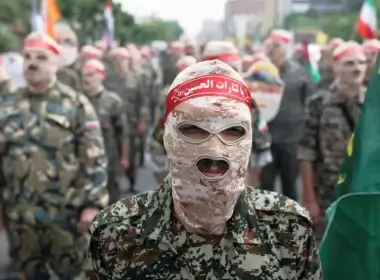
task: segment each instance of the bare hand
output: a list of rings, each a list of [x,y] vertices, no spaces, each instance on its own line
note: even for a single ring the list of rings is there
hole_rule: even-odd
[[[319,224],[320,220],[321,210],[318,204],[314,201],[309,201],[304,203],[305,208],[309,211],[312,219],[313,219],[314,225],[315,226],[317,226]]]
[[[87,232],[95,216],[98,214],[99,210],[94,208],[88,208],[83,210],[80,216],[79,221],[77,226],[80,233],[84,233]]]
[[[129,159],[128,158],[124,158],[124,157],[120,159],[120,173],[123,173],[129,169],[130,165]]]

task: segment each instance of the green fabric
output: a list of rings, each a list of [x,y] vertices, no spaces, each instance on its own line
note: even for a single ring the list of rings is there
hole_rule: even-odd
[[[317,68],[315,67],[310,63],[309,63],[306,65],[305,66],[307,70],[310,74],[312,78],[313,82],[318,83],[320,81],[321,77],[319,72]]]
[[[353,145],[346,150],[351,151],[342,166],[340,178],[335,190],[335,200],[327,212],[329,224],[321,244],[320,255],[325,280],[380,280],[380,155],[380,110],[380,95],[378,91],[380,87],[380,77],[378,71],[374,71],[367,93],[361,117],[356,127],[353,139]],[[380,68],[380,56],[375,66],[375,70]]]

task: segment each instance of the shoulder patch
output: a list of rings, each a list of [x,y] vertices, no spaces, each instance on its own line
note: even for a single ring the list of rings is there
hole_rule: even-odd
[[[251,187],[247,187],[247,192],[251,200],[255,210],[264,211],[270,211],[286,213],[295,215],[301,217],[305,219],[312,224],[312,220],[308,211],[297,202],[289,198],[278,193],[259,189]]]

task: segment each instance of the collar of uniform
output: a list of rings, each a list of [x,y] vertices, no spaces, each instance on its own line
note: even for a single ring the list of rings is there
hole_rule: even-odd
[[[28,97],[34,99],[46,98],[50,96],[51,97],[57,96],[57,95],[60,91],[56,89],[58,89],[60,85],[59,81],[57,80],[52,87],[51,87],[44,92],[33,92],[28,89],[27,87],[25,92]]]
[[[333,93],[332,94],[329,101],[330,104],[339,104],[344,103],[351,99],[341,92],[339,90],[336,85],[332,85],[329,90]],[[361,87],[360,92],[351,100],[354,100],[358,102],[360,104],[364,101],[365,89],[365,87]]]
[[[162,185],[156,190],[147,205],[144,206],[146,213],[142,214],[137,230],[137,234],[140,234],[145,237],[150,239],[170,244],[174,236],[173,228],[174,223],[172,215],[172,206],[171,183],[170,185],[171,178],[170,174],[164,181]],[[246,187],[244,191],[240,196],[234,210],[232,218],[228,221],[225,235],[226,239],[232,242],[237,249],[242,248],[242,244],[262,244],[262,239],[260,236],[260,229],[258,223],[258,219],[254,208],[251,191]]]

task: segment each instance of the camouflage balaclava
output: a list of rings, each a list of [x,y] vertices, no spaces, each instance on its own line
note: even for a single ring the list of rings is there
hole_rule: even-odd
[[[218,60],[212,60],[195,64],[183,70],[175,79],[169,90],[166,105],[166,117],[164,137],[164,144],[169,160],[169,170],[171,175],[172,193],[175,214],[188,231],[203,234],[219,235],[223,234],[227,222],[232,216],[236,202],[245,187],[244,182],[252,144],[251,115],[251,98],[250,93],[239,74],[228,65]]]
[[[61,52],[61,48],[52,38],[45,34],[36,32],[33,32],[25,39],[23,49],[24,64],[23,65],[23,71],[26,81],[30,88],[40,89],[44,89],[55,82],[59,63],[59,59]]]

